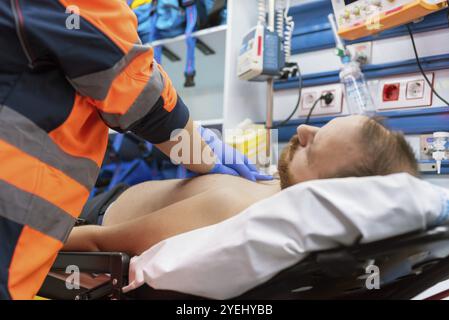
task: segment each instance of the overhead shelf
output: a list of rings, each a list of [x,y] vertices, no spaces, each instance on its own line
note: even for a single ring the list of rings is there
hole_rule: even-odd
[[[219,26],[197,31],[193,35],[203,42],[206,46],[214,52],[214,54],[206,55],[198,49],[196,51],[196,89],[207,89],[223,87],[224,79],[224,65],[226,46],[227,25],[221,25]],[[178,37],[156,41],[150,44],[153,46],[162,46],[177,56],[181,59],[172,61],[166,56],[162,56],[162,65],[169,75],[174,83],[175,87],[179,90],[183,89],[184,79],[184,70],[186,62],[186,56],[187,48],[185,40],[185,34]]]
[[[202,126],[213,126],[222,125],[224,120],[225,119],[221,118],[219,119],[201,120],[195,121]]]
[[[221,25],[219,26],[213,27],[205,29],[200,30],[193,33],[192,36],[199,38],[201,38],[205,36],[223,32],[225,33],[227,29],[227,25]],[[173,38],[164,39],[155,41],[150,44],[153,46],[159,46],[164,45],[162,46],[173,44],[177,42],[185,41],[186,37],[184,34]]]
[[[152,46],[163,46],[181,59],[177,61],[172,61],[166,56],[162,57],[162,65],[170,77],[173,84],[182,98],[189,108],[193,119],[211,121],[206,125],[221,125],[223,116],[223,94],[225,66],[225,61],[227,25],[223,25],[197,31],[193,35],[204,43],[209,48],[215,53],[207,56],[197,48],[196,53],[196,75],[195,80],[196,86],[191,88],[185,88],[184,85],[185,78],[184,73],[186,62],[186,38],[184,34],[174,38],[165,39],[151,43]]]

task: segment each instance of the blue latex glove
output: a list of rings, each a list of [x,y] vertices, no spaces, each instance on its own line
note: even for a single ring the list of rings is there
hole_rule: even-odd
[[[200,126],[199,128],[202,137],[212,150],[216,156],[217,160],[215,167],[211,170],[210,174],[225,174],[242,177],[252,181],[261,180],[273,180],[272,176],[261,174],[254,165],[250,163],[247,157],[232,147],[226,144],[211,130]]]

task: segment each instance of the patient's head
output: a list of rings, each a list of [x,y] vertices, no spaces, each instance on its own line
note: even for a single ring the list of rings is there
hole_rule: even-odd
[[[309,180],[346,177],[355,177],[385,175],[404,172],[417,176],[418,172],[417,163],[413,151],[401,133],[391,131],[384,127],[379,121],[363,116],[348,116],[334,119],[321,128],[306,125],[302,125],[297,128],[297,133],[283,151],[280,158],[278,167],[282,188],[286,188],[295,184]]]

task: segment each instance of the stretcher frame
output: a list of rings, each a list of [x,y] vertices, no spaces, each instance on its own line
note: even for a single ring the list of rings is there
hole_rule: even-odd
[[[449,226],[441,226],[422,232],[416,232],[373,243],[312,253],[303,261],[292,267],[282,271],[269,281],[232,300],[250,300],[341,299],[377,299],[409,300],[433,286],[449,278]],[[129,257],[124,253],[61,252],[53,265],[52,271],[62,271],[72,264],[78,266],[82,272],[95,273],[105,273],[110,275],[110,281],[91,289],[67,290],[63,281],[48,276],[39,294],[40,296],[52,299],[69,299],[84,300],[107,299],[196,300],[204,298],[171,291],[155,290],[146,285],[126,294],[119,289],[128,283]],[[374,264],[380,268],[380,289],[369,290],[366,286],[366,267]]]
[[[110,279],[108,282],[102,283],[93,288],[87,289],[82,288],[78,289],[67,289],[66,285],[66,281],[63,281],[59,278],[48,275],[43,286],[40,291],[39,296],[49,297],[54,299],[71,300],[97,300],[101,299],[120,300],[124,297],[121,288],[127,284],[129,264],[129,258],[127,254],[116,252],[60,252],[51,269],[52,272],[66,272],[67,268],[71,266],[76,266],[82,273],[101,274],[108,274]],[[54,296],[55,291],[62,294]],[[44,291],[49,290],[49,296]],[[71,271],[68,275],[72,274]]]

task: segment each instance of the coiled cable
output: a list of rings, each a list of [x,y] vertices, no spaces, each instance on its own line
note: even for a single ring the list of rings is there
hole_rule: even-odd
[[[290,62],[292,46],[292,39],[295,25],[294,21],[292,17],[288,15],[288,13],[290,9],[290,0],[287,0],[287,3],[284,15],[285,24],[284,41],[285,60],[286,62]]]
[[[284,20],[285,22],[284,16],[285,4],[285,0],[279,0],[277,1],[276,16],[276,30],[278,34],[281,39],[284,37]]]

